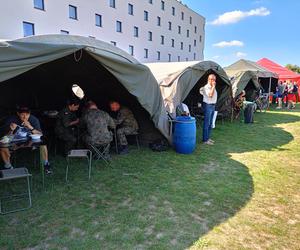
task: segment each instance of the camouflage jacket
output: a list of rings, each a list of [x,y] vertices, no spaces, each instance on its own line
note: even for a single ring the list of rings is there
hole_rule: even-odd
[[[70,133],[71,129],[70,126],[69,128],[71,122],[76,120],[77,118],[77,117],[75,113],[70,111],[68,107],[65,107],[65,108],[61,110],[58,114],[58,115],[55,128],[55,132],[60,135],[63,135],[67,133]]]
[[[90,109],[86,111],[85,111],[81,119],[81,125],[85,126],[86,130],[86,134],[84,137],[84,141],[91,144],[98,145],[109,143],[112,141],[112,132],[107,129],[109,128],[114,129],[116,126],[113,119],[109,116],[109,114],[101,110],[97,109]]]
[[[114,119],[116,124],[116,125],[120,125],[120,127],[128,127],[132,128],[136,130],[138,130],[138,124],[131,110],[130,110],[126,107],[121,107],[121,108],[118,113],[116,118]]]

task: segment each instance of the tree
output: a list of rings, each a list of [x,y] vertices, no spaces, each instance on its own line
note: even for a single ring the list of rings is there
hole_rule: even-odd
[[[287,64],[285,67],[292,71],[296,73],[299,73],[300,75],[300,67],[297,65]]]

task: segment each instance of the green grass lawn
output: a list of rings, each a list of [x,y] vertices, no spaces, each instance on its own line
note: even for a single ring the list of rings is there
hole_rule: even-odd
[[[26,211],[0,216],[0,249],[187,249],[300,249],[300,106],[295,111],[273,111],[255,114],[255,124],[246,124],[238,122],[219,124],[213,132],[213,138],[217,143],[213,146],[205,146],[200,143],[201,130],[197,132],[198,144],[195,152],[190,155],[180,155],[171,150],[165,152],[157,153],[145,148],[138,151],[133,147],[129,156],[115,156],[109,168],[101,162],[93,163],[92,178],[88,183],[84,164],[76,163],[70,171],[68,184],[64,183],[65,160],[59,157],[55,159],[55,175],[46,179],[46,188],[43,192],[39,184],[40,178],[38,170],[28,167],[34,176],[33,199],[33,207]]]

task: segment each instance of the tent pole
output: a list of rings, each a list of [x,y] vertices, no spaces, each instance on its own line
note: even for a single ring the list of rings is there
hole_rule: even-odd
[[[271,87],[272,77],[270,77],[269,82],[269,89],[268,93],[269,91],[268,104],[268,109],[269,111],[270,103],[270,99]]]

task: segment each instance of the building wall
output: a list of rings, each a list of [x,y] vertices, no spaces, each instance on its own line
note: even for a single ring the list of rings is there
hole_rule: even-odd
[[[109,6],[110,0],[44,0],[45,6],[44,10],[34,8],[33,0],[1,0],[0,17],[0,39],[16,39],[24,36],[23,27],[23,22],[29,22],[34,24],[35,31],[35,35],[50,34],[60,34],[62,30],[66,30],[72,35],[90,36],[108,42],[114,41],[119,48],[129,52],[129,45],[134,46],[134,52],[133,56],[142,62],[169,61],[169,54],[171,54],[171,61],[203,60],[203,55],[205,35],[205,19],[178,1],[176,0],[165,0],[165,10],[161,10],[161,0],[153,0],[153,4],[149,4],[149,0],[116,0],[116,9]],[[77,10],[78,20],[69,19],[69,5],[77,6]],[[95,26],[95,14],[102,15],[102,27]],[[116,32],[116,21],[122,21],[122,33]],[[128,15],[128,3],[133,4],[133,15]],[[138,27],[139,31],[139,37],[133,37],[134,26]],[[148,11],[149,21],[144,21],[144,11]],[[148,42],[148,31],[152,32],[153,40]],[[161,17],[161,26],[157,26],[157,16]],[[148,58],[145,58],[145,54],[144,49],[148,49]],[[172,30],[169,30],[168,22],[172,22]],[[176,40],[173,48],[171,45],[171,39]],[[175,16],[172,15],[172,7],[175,7]],[[178,34],[178,26],[181,25],[181,34]],[[161,36],[164,35],[164,44],[161,44]],[[181,19],[181,12],[184,12],[184,20]],[[161,55],[159,61],[157,53],[159,51]],[[181,50],[181,42],[183,42],[183,50]],[[192,17],[192,24],[190,24],[190,17]],[[187,38],[187,29],[190,33]],[[189,44],[191,47],[191,52],[189,52]],[[195,34],[195,25],[197,30]]]

